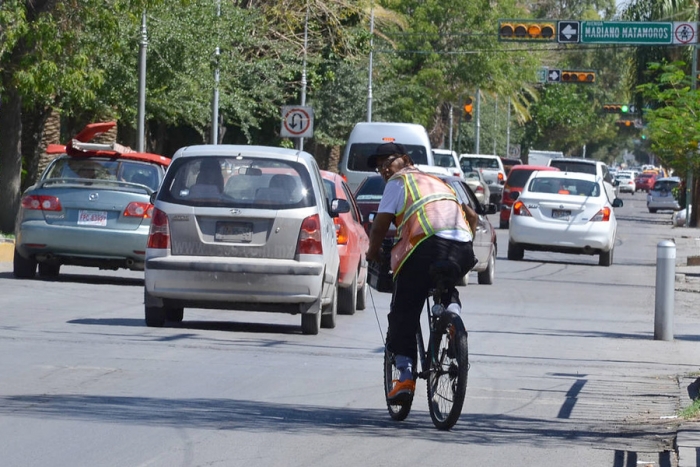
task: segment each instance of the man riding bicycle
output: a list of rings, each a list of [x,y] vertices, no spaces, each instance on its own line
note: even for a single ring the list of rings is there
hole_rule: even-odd
[[[466,275],[477,262],[472,249],[472,234],[476,229],[478,215],[473,209],[459,201],[453,189],[437,177],[417,170],[402,144],[387,143],[379,146],[376,152],[367,159],[368,167],[377,169],[387,183],[370,234],[370,245],[366,256],[369,261],[381,261],[380,248],[391,223],[397,226],[397,240],[391,251],[391,263],[395,284],[388,319],[389,324],[387,342],[387,349],[395,354],[396,367],[401,374],[387,397],[389,401],[402,399],[413,394],[415,387],[413,376],[414,359],[416,354],[416,332],[424,302],[432,285],[428,279],[427,272],[432,264],[439,261],[450,260],[458,265],[462,276]],[[457,289],[451,284],[443,301],[450,303],[447,310],[458,313],[462,307]]]

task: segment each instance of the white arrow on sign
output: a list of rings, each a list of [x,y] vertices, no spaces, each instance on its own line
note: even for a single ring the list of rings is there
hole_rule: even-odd
[[[570,39],[578,34],[578,30],[570,25],[572,24],[567,24],[566,27],[560,32],[567,38],[565,39]]]
[[[551,82],[559,82],[560,80],[560,70],[550,70],[549,74],[548,75],[548,81]]]

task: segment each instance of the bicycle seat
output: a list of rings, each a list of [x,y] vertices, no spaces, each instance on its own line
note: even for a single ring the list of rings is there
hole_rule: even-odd
[[[443,261],[438,261],[432,264],[429,269],[429,276],[431,280],[436,283],[440,282],[444,282],[453,286],[460,278],[461,268],[456,262],[448,260],[441,260]]]

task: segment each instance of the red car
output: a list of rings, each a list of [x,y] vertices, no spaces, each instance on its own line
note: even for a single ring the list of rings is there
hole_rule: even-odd
[[[653,173],[640,173],[635,179],[635,191],[644,191],[648,193],[653,187],[657,178],[657,175]]]
[[[338,280],[338,314],[354,315],[356,309],[361,310],[366,308],[367,282],[367,262],[365,256],[369,246],[369,238],[362,224],[362,217],[354,198],[347,184],[339,174],[321,170],[329,204],[332,198],[346,199],[351,207],[350,212],[341,214],[334,219],[340,260],[340,272]]]
[[[532,165],[514,165],[508,174],[504,188],[500,214],[499,228],[506,229],[509,227],[509,223],[511,208],[515,200],[513,194],[522,192],[524,186],[531,174],[535,171],[560,171],[555,167]]]

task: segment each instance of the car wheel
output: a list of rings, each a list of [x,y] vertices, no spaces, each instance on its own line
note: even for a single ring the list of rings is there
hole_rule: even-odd
[[[39,277],[46,278],[54,278],[59,276],[60,269],[61,265],[59,264],[42,262],[38,264],[38,273]]]
[[[301,323],[302,333],[308,335],[316,335],[319,333],[321,318],[321,312],[322,311],[318,310],[314,313],[307,313],[301,315]]]
[[[357,301],[356,310],[363,310],[366,308],[367,298],[367,290],[369,286],[368,283],[368,277],[366,277],[364,283],[362,287],[358,289],[357,296]]]
[[[14,250],[13,265],[13,274],[15,278],[24,279],[31,279],[35,277],[37,266],[37,262],[32,259],[26,259],[20,255],[16,249]]]
[[[509,241],[508,247],[508,251],[507,256],[508,260],[521,261],[524,257],[524,248],[517,244]]]
[[[358,274],[355,272],[351,285],[347,287],[338,288],[338,313],[345,315],[354,315],[357,305],[357,294],[358,296],[357,284]]]
[[[166,316],[166,308],[159,306],[145,306],[145,322],[148,327],[161,327],[165,324]]]
[[[657,209],[650,208],[648,209],[650,213],[656,213],[657,211]]]
[[[336,318],[338,310],[338,288],[337,283],[334,285],[334,289],[332,292],[332,296],[330,304],[322,307],[321,316],[321,322],[320,324],[322,328],[333,329],[336,325]]]
[[[178,323],[182,322],[184,315],[184,310],[181,306],[176,308],[166,308],[166,319],[171,322]]]
[[[509,221],[500,221],[499,224],[499,228],[502,229],[508,229],[509,227]]]
[[[614,249],[608,250],[610,251],[600,253],[599,258],[599,265],[602,266],[609,266],[612,264],[613,260],[613,253]]]
[[[488,262],[487,268],[483,271],[478,273],[478,283],[481,284],[489,285],[493,284],[494,280],[495,272],[495,250],[490,256]]]

